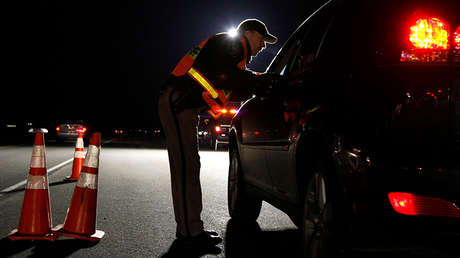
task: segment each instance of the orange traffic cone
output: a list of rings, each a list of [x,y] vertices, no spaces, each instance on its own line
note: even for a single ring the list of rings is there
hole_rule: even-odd
[[[106,234],[102,231],[96,229],[97,197],[98,171],[101,133],[96,132],[92,136],[81,172],[75,188],[71,202],[63,225],[59,225],[52,230],[59,236],[65,236],[97,242]]]
[[[79,180],[78,179],[83,165],[84,159],[84,149],[83,134],[79,131],[76,144],[73,163],[72,172],[71,176],[66,177],[66,180],[73,181]]]
[[[31,161],[23,203],[21,215],[18,229],[13,230],[8,237],[13,240],[55,240],[56,238],[51,229],[52,225],[51,207],[50,203],[48,179],[47,176],[45,151],[44,140],[44,134],[41,132],[37,132],[33,149]]]

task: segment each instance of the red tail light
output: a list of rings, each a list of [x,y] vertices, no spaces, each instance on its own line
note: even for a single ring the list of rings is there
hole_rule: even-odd
[[[449,217],[460,218],[460,209],[453,203],[443,199],[434,197],[429,197],[412,194],[408,193],[398,192],[392,192],[388,194],[389,200],[394,210],[399,213],[406,215],[423,215],[434,216]]]
[[[221,132],[221,127],[219,126],[215,126],[215,132]]]
[[[460,50],[460,26],[458,26],[454,34],[454,45],[456,50]]]
[[[60,126],[57,126],[56,129],[57,133],[58,132],[61,130]]]
[[[237,110],[236,109],[232,109],[231,108],[230,113],[233,114],[237,113]]]
[[[393,207],[393,209],[399,213],[406,215],[417,215],[416,211],[415,210],[415,206],[413,200],[413,195],[408,193],[389,193],[388,196],[390,202]]]
[[[79,128],[78,127],[77,132],[81,133],[85,133],[87,130],[87,128],[85,127],[81,127],[83,128]]]
[[[409,27],[409,49],[402,51],[401,58],[401,62],[447,62],[448,58],[448,54],[450,47],[450,35],[449,24],[438,18],[419,18],[414,25]]]
[[[219,111],[223,114],[225,114],[229,111],[228,110],[224,108],[225,109],[223,109]]]
[[[449,25],[437,18],[431,18],[429,19],[419,19],[414,26],[410,26],[410,41],[415,48],[422,49],[441,49],[445,50],[449,48]]]

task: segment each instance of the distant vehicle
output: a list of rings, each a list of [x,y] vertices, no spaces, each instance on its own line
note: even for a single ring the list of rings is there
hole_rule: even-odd
[[[198,143],[200,147],[213,148],[215,140],[215,137],[213,132],[215,124],[215,120],[209,114],[205,113],[204,114],[200,114],[200,118],[198,128]]]
[[[71,121],[58,124],[55,129],[56,131],[56,138],[57,142],[71,141],[75,141],[78,137],[78,133],[82,133],[84,138],[87,138],[89,134],[88,131],[88,125],[84,122],[80,120],[76,121]]]
[[[216,136],[214,148],[217,150],[219,144],[228,144],[229,142],[229,138],[230,126],[232,119],[238,112],[239,107],[241,106],[241,102],[229,102],[221,111],[221,115],[217,121],[217,125],[214,128],[215,136]]]
[[[228,144],[228,133],[230,128],[230,124],[233,117],[238,111],[239,105],[240,107],[240,102],[229,102],[220,112],[220,116],[216,119],[212,118],[209,114],[201,114],[198,129],[198,141],[201,146],[205,146],[217,150],[220,144]]]
[[[330,0],[316,11],[294,32],[270,64],[267,73],[280,77],[262,86],[266,91],[245,102],[232,120],[229,141],[230,160],[228,186],[228,204],[230,216],[234,219],[255,221],[260,213],[263,200],[287,213],[300,230],[305,257],[315,258],[336,257],[357,245],[363,246],[367,240],[382,246],[395,243],[393,236],[404,236],[404,246],[414,239],[424,241],[426,236],[435,237],[448,232],[458,236],[460,231],[460,4],[458,0],[391,1],[387,0]]]

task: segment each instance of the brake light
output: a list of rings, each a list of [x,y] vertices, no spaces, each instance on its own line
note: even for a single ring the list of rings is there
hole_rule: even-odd
[[[419,19],[414,26],[410,26],[410,41],[415,48],[422,49],[443,49],[445,50],[449,48],[449,25],[437,18],[432,18],[428,19]]]
[[[388,197],[393,208],[396,212],[406,215],[417,215],[416,211],[415,210],[415,206],[413,202],[413,195],[408,193],[390,193],[389,192]]]
[[[215,126],[215,132],[221,132],[221,127],[219,126]]]
[[[87,130],[87,128],[85,127],[81,127],[83,128],[79,128],[78,127],[77,132],[81,133],[85,133]]]
[[[450,42],[449,25],[445,22],[438,18],[424,18],[418,19],[414,25],[409,27],[409,49],[402,51],[401,58],[401,62],[447,62],[448,58],[448,53],[450,46]]]
[[[394,210],[399,213],[406,215],[423,215],[434,216],[449,217],[460,218],[460,209],[453,203],[449,201],[445,200],[441,198],[431,197],[422,196],[408,193],[400,192],[392,192],[388,194],[389,200]]]
[[[225,109],[220,110],[220,111],[222,114],[226,114],[228,112],[227,109],[223,108]]]
[[[460,50],[460,26],[458,26],[454,34],[454,47],[456,50]]]
[[[57,126],[56,129],[57,133],[58,132],[61,130],[60,126]]]
[[[237,110],[236,109],[232,109],[231,108],[230,113],[233,114],[237,113]]]

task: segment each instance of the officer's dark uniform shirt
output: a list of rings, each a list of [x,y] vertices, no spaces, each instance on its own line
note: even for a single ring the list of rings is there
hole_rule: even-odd
[[[242,61],[245,55],[243,46],[239,37],[231,37],[227,34],[223,33],[210,38],[195,60],[193,67],[206,77],[216,89],[231,91],[231,102],[236,97],[240,100],[248,97],[248,88],[253,87],[256,82],[256,75],[251,71],[238,68],[238,63]],[[172,74],[167,83],[172,85],[176,90],[183,91],[186,96],[180,104],[182,108],[198,108],[207,106],[201,96],[204,89],[186,73],[185,75],[177,77]],[[250,59],[250,46],[246,37],[242,36],[246,42],[247,50],[247,64]]]

